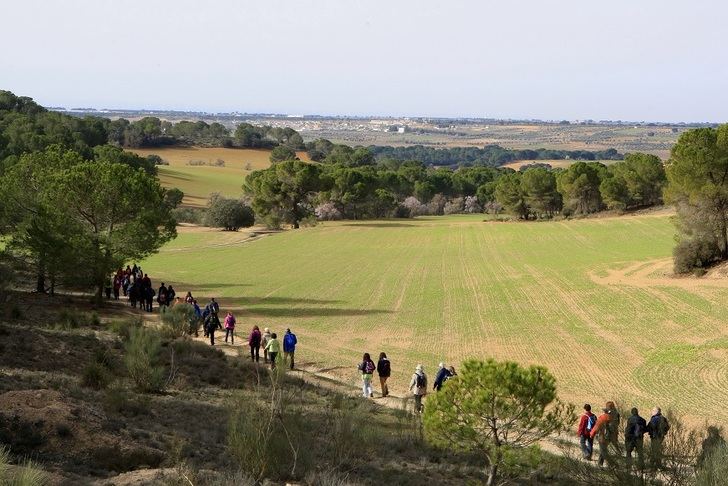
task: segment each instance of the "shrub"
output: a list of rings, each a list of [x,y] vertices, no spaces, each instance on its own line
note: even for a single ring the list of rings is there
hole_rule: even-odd
[[[147,413],[148,407],[148,402],[144,399],[140,397],[132,397],[129,391],[120,386],[116,385],[106,389],[102,398],[102,402],[105,410],[109,413],[119,413],[130,416],[137,416]]]
[[[183,223],[200,225],[204,224],[207,212],[205,208],[177,207],[172,210],[172,215],[178,223]]]
[[[253,225],[255,221],[255,217],[252,209],[239,200],[225,198],[218,196],[212,198],[206,214],[206,224],[211,227],[223,228],[228,231],[236,231],[242,227],[249,227]]]
[[[728,475],[728,446],[724,443],[714,449],[703,461],[698,471],[696,484],[699,486],[718,486],[724,483]]]
[[[11,486],[42,486],[50,484],[49,476],[33,462],[29,460],[25,462],[20,466],[11,472],[10,463],[10,456],[9,451],[5,446],[0,446],[0,484]]]
[[[401,205],[406,211],[408,217],[413,217],[424,214],[426,212],[426,208],[415,196],[411,196],[406,198]]]
[[[164,338],[174,339],[187,336],[194,333],[199,332],[200,324],[200,319],[196,316],[193,305],[185,303],[181,303],[169,308],[162,308],[162,314],[161,312],[162,326],[161,332]]]
[[[464,202],[464,212],[470,214],[479,213],[483,212],[483,209],[478,202],[477,197],[473,196],[466,196]]]
[[[138,390],[145,393],[153,393],[160,392],[166,387],[165,368],[160,364],[161,340],[158,334],[142,327],[130,329],[130,336],[126,346],[126,354],[124,359],[128,373]]]
[[[464,202],[463,198],[456,198],[451,201],[446,203],[444,207],[444,214],[448,215],[451,214],[457,214],[463,212]]]
[[[697,268],[706,268],[715,262],[719,256],[719,250],[710,242],[700,239],[685,239],[680,241],[674,250],[674,269],[675,273],[682,274],[688,273]]]
[[[143,326],[143,320],[139,317],[134,318],[130,318],[125,320],[117,321],[112,321],[110,325],[110,329],[114,332],[118,334],[123,341],[128,341],[131,335],[132,330],[140,328]]]
[[[103,389],[107,387],[111,379],[107,370],[104,366],[96,362],[92,362],[85,366],[82,372],[81,383],[83,386],[97,390]]]
[[[99,315],[95,312],[89,313],[84,313],[71,309],[62,309],[58,316],[55,327],[59,329],[66,330],[76,329],[80,327],[97,326],[101,323]]]

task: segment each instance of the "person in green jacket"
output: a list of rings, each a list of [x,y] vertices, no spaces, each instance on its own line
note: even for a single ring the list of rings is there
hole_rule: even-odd
[[[276,365],[276,360],[277,356],[280,352],[281,345],[277,338],[277,334],[273,333],[265,346],[265,350],[267,351],[271,364],[271,369],[275,369]]]

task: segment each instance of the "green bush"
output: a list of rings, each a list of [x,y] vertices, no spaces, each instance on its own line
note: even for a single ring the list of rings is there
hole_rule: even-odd
[[[717,447],[705,458],[698,471],[696,484],[699,486],[717,486],[724,485],[728,475],[728,446],[722,444]]]
[[[686,239],[680,241],[673,251],[674,257],[674,273],[683,274],[692,272],[696,269],[704,269],[716,262],[720,255],[717,246],[708,241],[701,239]]]
[[[203,208],[178,207],[172,210],[172,215],[178,223],[185,223],[199,225],[204,224],[207,211]]]
[[[85,366],[82,372],[81,383],[84,387],[93,388],[91,389],[100,390],[106,388],[110,382],[111,378],[107,370],[103,365],[96,362],[92,362]]]
[[[11,471],[9,450],[6,447],[0,446],[0,484],[4,486],[44,486],[50,483],[48,474],[38,467],[36,464],[29,460],[18,467]]]
[[[62,330],[70,330],[82,327],[97,326],[101,323],[99,315],[95,312],[89,313],[85,313],[72,309],[62,309],[58,316],[55,327]]]
[[[161,340],[158,333],[142,328],[130,328],[130,337],[126,344],[126,353],[124,359],[127,371],[138,390],[145,393],[157,393],[162,391],[166,385],[165,368],[160,364]]]
[[[193,306],[185,303],[181,303],[169,308],[163,307],[161,313],[162,327],[161,332],[164,338],[174,339],[187,336],[199,332],[200,324],[200,320],[195,314]]]
[[[124,342],[128,341],[130,337],[132,329],[138,329],[143,327],[143,322],[141,318],[137,317],[138,318],[131,318],[124,320],[116,321],[112,321],[109,327],[111,331],[119,335]]]

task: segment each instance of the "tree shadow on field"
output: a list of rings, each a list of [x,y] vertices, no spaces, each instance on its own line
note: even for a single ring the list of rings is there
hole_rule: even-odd
[[[351,309],[329,308],[325,307],[319,308],[282,307],[278,308],[270,307],[245,308],[245,315],[261,317],[326,317],[349,316],[362,316],[382,314],[390,314],[392,311],[377,309]]]

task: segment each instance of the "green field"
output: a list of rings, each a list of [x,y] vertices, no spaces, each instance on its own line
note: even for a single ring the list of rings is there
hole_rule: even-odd
[[[220,297],[224,308],[235,307],[242,335],[254,324],[281,331],[290,326],[299,334],[301,364],[316,367],[356,384],[355,365],[363,352],[388,352],[393,362],[395,391],[403,393],[414,365],[421,361],[431,374],[440,360],[457,365],[466,357],[492,357],[546,365],[558,376],[562,397],[578,403],[615,399],[647,409],[657,404],[679,410],[693,420],[728,418],[728,411],[720,406],[728,397],[728,339],[726,335],[728,287],[720,280],[673,279],[660,274],[669,263],[674,231],[668,216],[639,216],[539,223],[483,222],[481,215],[391,221],[326,223],[314,228],[283,232],[245,243],[243,235],[183,230],[177,240],[142,264],[157,283],[160,278],[176,283],[178,294],[190,289],[204,302],[210,296]]]

